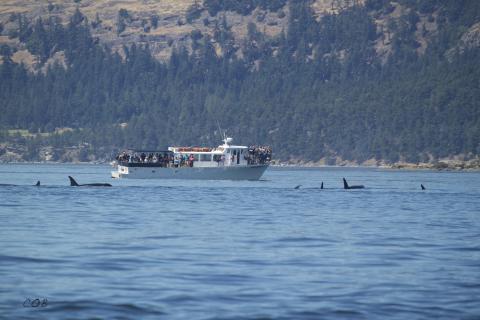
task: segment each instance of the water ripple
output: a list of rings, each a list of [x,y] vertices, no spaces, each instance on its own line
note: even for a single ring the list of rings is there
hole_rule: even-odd
[[[336,168],[306,169],[268,169],[264,181],[208,181],[112,180],[113,188],[70,188],[65,174],[79,176],[86,182],[104,182],[109,176],[110,168],[105,166],[79,166],[7,165],[0,169],[1,181],[30,185],[33,172],[41,174],[42,188],[0,187],[0,239],[2,246],[0,257],[0,318],[11,319],[325,319],[476,319],[480,314],[480,248],[478,241],[480,234],[480,174]],[[341,189],[342,176],[366,185],[368,189],[352,192]],[[44,309],[23,308],[25,298],[47,298],[49,303]],[[418,191],[419,182],[427,184],[427,192]],[[318,189],[322,181],[328,189]],[[300,183],[302,188],[293,190]]]

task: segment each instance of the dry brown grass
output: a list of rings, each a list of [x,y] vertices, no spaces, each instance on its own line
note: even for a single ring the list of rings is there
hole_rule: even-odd
[[[57,6],[50,14],[48,11],[48,5],[49,1],[45,0],[40,1],[24,0],[2,0],[0,3],[0,16],[15,13],[25,13],[31,17],[42,16],[52,14],[56,15],[59,14],[67,16],[75,11],[77,5],[83,13],[92,20],[97,12],[102,16],[116,16],[118,10],[123,8],[133,13],[142,12],[157,13],[163,15],[172,15],[181,14],[185,12],[189,6],[193,4],[196,0],[145,0],[141,1],[135,0],[83,0],[78,4],[71,0],[52,0],[51,3]]]
[[[0,21],[6,26],[4,36],[0,36],[0,43],[6,43],[18,49],[22,49],[17,40],[7,39],[7,29],[17,28],[17,22],[8,22],[12,13],[21,13],[31,20],[41,18],[45,19],[51,16],[60,17],[65,24],[77,8],[91,21],[95,21],[97,13],[102,22],[99,28],[92,30],[93,35],[99,38],[102,42],[111,45],[116,51],[124,45],[135,43],[148,43],[154,48],[158,49],[154,54],[160,58],[167,58],[172,50],[166,44],[166,40],[158,40],[158,35],[177,41],[182,41],[196,27],[188,24],[179,25],[178,21],[184,19],[186,10],[196,1],[193,0],[83,0],[78,5],[72,0],[49,0],[55,7],[52,11],[48,11],[48,0],[0,0]],[[116,30],[118,13],[120,9],[127,9],[132,21],[127,22],[127,29],[118,37]],[[159,26],[155,29],[151,28],[149,32],[145,32],[140,21],[144,20],[150,25],[150,18],[156,14],[159,18]],[[30,66],[33,65],[32,59],[24,52],[19,54],[16,59]],[[202,30],[203,33],[209,30]]]
[[[318,17],[320,17],[323,15],[333,13],[337,13],[343,9],[347,8],[349,6],[357,4],[360,5],[364,5],[365,0],[352,0],[348,1],[342,0],[315,0],[312,5],[312,8],[315,12]]]
[[[36,68],[37,62],[37,58],[33,55],[27,50],[22,50],[15,52],[12,57],[12,60],[16,63],[22,63],[26,66],[28,70],[33,72]]]
[[[0,0],[0,22],[8,22],[11,13],[24,13],[28,18],[33,19],[40,17],[58,16],[66,23],[77,7],[87,16],[90,21],[94,21],[97,14],[102,21],[101,25],[96,29],[92,30],[93,35],[99,39],[121,53],[123,45],[138,44],[149,44],[154,55],[160,59],[166,59],[170,56],[172,48],[181,44],[188,46],[190,42],[189,35],[192,30],[199,29],[202,33],[212,35],[214,23],[207,27],[203,23],[203,19],[207,18],[212,21],[220,17],[211,17],[204,11],[201,17],[190,24],[178,23],[185,21],[185,12],[196,0],[82,0],[78,5],[72,0]],[[282,18],[278,18],[278,13],[272,12],[267,12],[257,9],[248,16],[243,16],[230,11],[225,14],[238,45],[247,35],[247,23],[255,23],[258,30],[271,37],[287,29],[288,13],[288,6],[282,10],[287,14]],[[347,6],[347,0],[315,0],[311,6],[319,18],[326,13],[336,12]],[[117,36],[116,30],[118,13],[119,9],[127,9],[132,19],[127,24],[126,30]],[[159,19],[158,27],[147,32],[142,28],[142,20],[146,21],[147,25],[151,24],[150,19],[153,15],[157,15]],[[18,58],[32,65],[31,57],[23,56]],[[54,11],[48,12],[48,1],[55,5]],[[363,4],[365,0],[352,0],[348,3]],[[8,38],[0,37],[0,43],[10,40]],[[14,28],[16,23],[10,23],[7,27]]]

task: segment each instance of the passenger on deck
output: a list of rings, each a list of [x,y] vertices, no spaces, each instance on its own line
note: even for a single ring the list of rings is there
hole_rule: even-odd
[[[180,165],[180,161],[181,163],[180,159],[181,155],[177,154],[175,154],[174,157],[174,163],[173,161],[174,167],[179,167]]]
[[[195,159],[193,154],[190,154],[188,160],[188,165],[191,167],[193,167],[193,164]]]

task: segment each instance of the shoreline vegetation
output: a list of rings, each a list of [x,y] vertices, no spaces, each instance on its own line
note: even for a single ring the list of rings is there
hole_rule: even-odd
[[[399,170],[426,170],[449,171],[480,171],[480,158],[476,158],[468,160],[450,159],[443,159],[426,163],[419,163],[403,162],[388,163],[382,160],[377,160],[371,159],[361,163],[354,161],[341,160],[334,163],[325,161],[325,158],[318,161],[305,161],[300,159],[285,161],[281,161],[273,159],[271,163],[271,167],[309,168],[331,168],[335,167],[356,168],[375,168]],[[92,155],[88,157],[91,159],[81,161],[80,159],[70,158],[66,159],[33,161],[25,160],[18,156],[12,158],[9,154],[0,155],[0,164],[89,164],[95,165],[102,164],[111,164],[115,160],[106,158],[100,159]]]
[[[480,159],[476,159],[464,161],[447,159],[428,163],[412,163],[406,162],[386,163],[382,161],[375,161],[375,163],[369,162],[358,163],[353,161],[346,161],[339,164],[332,165],[330,164],[323,164],[321,162],[305,162],[301,161],[293,163],[294,162],[278,162],[272,165],[278,167],[289,167],[310,168],[333,167],[340,167],[353,168],[357,167],[370,168],[393,169],[402,170],[426,170],[449,171],[480,171]]]
[[[281,162],[282,163],[272,164],[271,167],[282,168],[341,168],[339,167],[348,168],[372,168],[398,170],[425,170],[448,171],[480,171],[480,164],[473,165],[463,164],[447,165],[446,167],[444,163],[437,164],[419,163],[421,164],[407,163],[397,163],[389,165],[351,165],[353,164],[345,165],[322,165],[306,163],[298,163],[294,164]],[[90,164],[92,165],[109,164],[109,162],[101,161],[75,162],[63,162],[53,161],[33,162],[29,161],[7,162],[0,161],[0,165],[9,164],[48,164],[52,165],[61,164]]]
[[[121,149],[116,148],[98,147],[86,142],[76,145],[71,145],[67,147],[59,145],[32,145],[26,141],[20,142],[14,140],[31,133],[27,130],[12,130],[18,135],[13,137],[10,131],[5,142],[0,142],[0,164],[16,163],[21,164],[110,164],[115,160],[115,156]],[[271,167],[314,168],[342,167],[349,168],[357,167],[406,170],[466,171],[480,171],[480,156],[473,154],[464,154],[452,155],[441,158],[437,158],[430,154],[421,153],[418,158],[426,160],[417,162],[409,161],[404,156],[397,161],[390,161],[386,159],[377,159],[373,158],[365,160],[351,159],[345,159],[340,156],[323,157],[318,160],[314,160],[291,156],[286,158],[281,155],[275,160],[275,152],[271,163]],[[61,137],[64,132],[72,132],[71,128],[56,129],[55,134]]]

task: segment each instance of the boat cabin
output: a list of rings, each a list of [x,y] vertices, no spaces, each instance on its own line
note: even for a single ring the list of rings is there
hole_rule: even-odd
[[[170,147],[164,151],[130,150],[125,151],[120,154],[116,158],[123,170],[128,167],[167,167],[171,168],[188,167],[208,168],[215,167],[230,167],[256,165],[269,163],[271,156],[271,149],[268,147],[252,147],[232,145],[232,138],[225,137],[223,144],[216,148],[202,147]]]
[[[230,166],[237,166],[235,165],[243,166],[248,165],[247,157],[248,151],[248,147],[244,146],[238,146],[230,145],[232,138],[224,138],[224,144],[216,148],[192,147],[169,147],[168,150],[174,153],[174,157],[178,155],[183,158],[192,159],[193,161],[193,167],[207,167]]]

